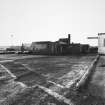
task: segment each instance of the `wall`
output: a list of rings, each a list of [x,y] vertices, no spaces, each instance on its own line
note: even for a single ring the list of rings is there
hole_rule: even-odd
[[[33,50],[42,50],[47,48],[47,44],[36,43],[32,43],[31,48]]]
[[[31,46],[32,53],[37,54],[47,54],[48,55],[52,53],[51,51],[53,50],[51,46],[52,46],[52,42],[33,42]]]
[[[105,34],[99,34],[98,37],[98,53],[101,54],[105,54]]]
[[[35,44],[34,47],[36,50],[42,50],[47,48],[47,45],[45,44]]]

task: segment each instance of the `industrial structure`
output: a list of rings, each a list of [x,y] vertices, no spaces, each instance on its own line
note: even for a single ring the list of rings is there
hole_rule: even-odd
[[[48,41],[33,42],[32,41],[31,47],[31,51],[36,54],[51,54],[49,55],[53,54],[57,54],[55,55],[60,54],[65,54],[67,50],[68,46],[69,48],[70,42],[70,35],[69,33],[68,38],[60,38],[59,40],[54,42]]]
[[[54,42],[48,41],[32,42],[31,47],[31,49],[32,53],[36,54],[40,54],[55,55],[61,55],[76,54],[81,54],[81,53],[85,54],[89,52],[89,45],[87,44],[73,43],[71,43],[71,37],[69,33],[67,38],[61,38],[57,41]]]

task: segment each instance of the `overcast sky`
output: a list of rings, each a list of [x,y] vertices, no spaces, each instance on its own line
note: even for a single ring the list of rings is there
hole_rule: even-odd
[[[0,45],[13,45],[20,44],[23,42],[25,43],[29,43],[33,41],[43,41],[47,40],[52,41],[58,40],[58,38],[67,37],[67,34],[71,33],[71,36],[72,42],[79,43],[89,43],[92,45],[97,45],[97,40],[86,40],[87,36],[97,36],[98,32],[105,32],[105,0],[0,0]]]

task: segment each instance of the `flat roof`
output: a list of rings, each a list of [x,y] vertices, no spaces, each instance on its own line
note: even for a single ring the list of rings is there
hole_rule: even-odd
[[[98,33],[98,35],[105,35],[105,33]]]
[[[32,43],[41,44],[52,43],[51,41],[40,41],[36,42],[32,42]]]

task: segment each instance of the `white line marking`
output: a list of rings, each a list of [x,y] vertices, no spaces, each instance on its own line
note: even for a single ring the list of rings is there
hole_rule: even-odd
[[[67,104],[70,105],[74,105],[71,101],[71,100],[66,98],[66,97],[63,96],[58,94],[58,93],[52,91],[52,90],[42,86],[38,85],[39,89],[40,88],[50,95],[54,97],[60,101],[62,101]]]
[[[11,76],[12,77],[15,79],[16,79],[16,76],[7,69],[7,68],[0,64],[1,67],[8,72]]]
[[[61,88],[65,88],[65,87],[52,81],[48,81],[48,82],[53,84]]]

